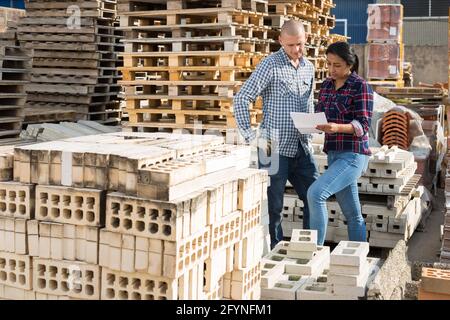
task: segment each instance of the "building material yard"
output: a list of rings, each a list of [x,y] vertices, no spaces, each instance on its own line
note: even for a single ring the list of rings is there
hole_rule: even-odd
[[[427,1],[427,15],[407,1],[292,0],[26,0],[23,9],[0,7],[0,300],[191,300],[264,301],[265,312],[278,300],[450,300],[450,138],[448,85],[450,78],[450,1]],[[293,113],[324,113],[327,122],[297,124]],[[419,42],[446,68],[428,73]],[[184,304],[179,314],[209,315],[210,309],[188,309]],[[419,25],[425,29],[413,39],[411,27]]]

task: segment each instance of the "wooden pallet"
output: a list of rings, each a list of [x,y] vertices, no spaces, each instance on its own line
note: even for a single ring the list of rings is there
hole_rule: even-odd
[[[302,19],[313,22],[318,19],[318,11],[313,5],[306,3],[302,1],[291,1],[291,2],[283,0],[280,1],[276,0],[270,0],[269,7],[269,14],[278,14],[286,16],[295,16]]]
[[[196,51],[229,51],[258,52],[264,54],[270,54],[270,46],[276,42],[270,39],[265,40],[261,40],[257,37],[251,38],[245,38],[239,35],[235,36],[228,37],[218,36],[199,37],[155,38],[142,38],[130,40],[124,40],[125,46],[125,52],[156,52],[160,51],[171,52]]]
[[[213,95],[196,95],[176,96],[172,96],[161,94],[125,94],[124,96],[126,99],[128,108],[135,109],[146,106],[155,107],[163,107],[172,106],[172,108],[182,110],[187,108],[194,109],[203,109],[220,108],[222,111],[230,108],[232,101],[232,97],[225,97]]]
[[[376,88],[381,86],[384,87],[395,87],[399,88],[404,87],[404,81],[402,80],[379,80],[369,79],[368,82],[371,86],[373,86],[376,91]]]
[[[58,108],[52,107],[41,106],[37,104],[33,104],[25,108],[24,113],[24,124],[30,124],[51,122],[55,122],[68,121],[73,122],[77,120],[76,115],[77,111],[72,109],[67,108],[67,109],[59,107]]]
[[[264,20],[268,15],[265,13],[252,12],[250,11],[231,8],[201,8],[197,9],[169,10],[136,11],[124,12],[120,14],[120,27],[130,27],[142,25],[175,25],[177,21],[183,21],[187,25],[203,23],[217,23],[224,22],[250,26],[261,27],[265,25]]]
[[[159,66],[163,65],[173,67],[189,65],[197,65],[212,66],[216,65],[221,66],[237,66],[245,68],[249,68],[256,67],[259,63],[266,55],[258,52],[253,53],[226,51],[196,51],[192,52],[136,52],[119,54],[120,57],[123,57],[124,67],[136,67],[140,65],[149,66]]]
[[[444,95],[444,90],[437,88],[413,87],[396,88],[390,87],[377,87],[376,92],[382,95],[389,97],[394,96],[394,97],[409,98],[425,98],[423,99],[432,98],[438,98],[442,99]]]
[[[126,0],[118,2],[118,9],[119,13],[123,12],[146,11],[165,10],[188,9],[220,8],[232,8],[241,10],[245,10],[253,12],[264,13],[268,13],[267,0],[206,0],[202,1],[196,0],[171,0],[160,2],[148,2],[144,0]]]
[[[189,126],[195,122],[209,125],[213,124],[221,127],[236,128],[236,123],[232,113],[228,111],[204,110],[184,110],[162,109],[126,109],[131,123],[146,123],[151,124],[158,123],[165,124],[172,124],[184,126],[185,125]],[[257,112],[250,112],[250,118],[253,125],[257,124]]]
[[[68,6],[67,4],[63,4],[66,6],[63,8],[48,9],[46,8],[42,9],[28,10],[27,8],[27,17],[63,17],[67,18],[71,16],[73,12],[67,10]],[[85,8],[80,8],[80,13],[82,17],[90,17],[106,19],[116,19],[116,10],[106,9],[99,9],[91,8],[93,9]]]

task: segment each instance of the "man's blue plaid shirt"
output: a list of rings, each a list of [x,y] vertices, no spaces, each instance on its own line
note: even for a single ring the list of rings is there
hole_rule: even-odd
[[[291,63],[283,48],[263,60],[242,87],[234,99],[234,113],[239,130],[248,143],[256,137],[256,131],[250,127],[249,104],[255,101],[259,95],[263,100],[263,120],[260,126],[261,137],[278,141],[280,155],[288,157],[295,157],[301,140],[305,150],[309,150],[310,135],[300,134],[296,128],[290,115],[291,112],[314,112],[313,96],[314,74],[314,65],[305,58],[300,59],[300,63],[297,70]]]

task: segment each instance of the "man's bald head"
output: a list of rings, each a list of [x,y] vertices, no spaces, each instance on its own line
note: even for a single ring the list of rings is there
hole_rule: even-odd
[[[296,61],[302,57],[304,49],[306,42],[306,35],[303,24],[297,20],[287,20],[283,25],[279,37],[279,41],[284,50],[291,60]]]
[[[296,36],[302,35],[305,34],[304,24],[297,20],[287,20],[283,25],[281,29],[281,35]]]

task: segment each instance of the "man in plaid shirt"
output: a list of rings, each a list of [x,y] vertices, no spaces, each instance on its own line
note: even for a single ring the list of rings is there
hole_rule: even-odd
[[[290,112],[314,112],[313,97],[314,75],[314,66],[303,55],[306,37],[302,23],[291,19],[283,25],[279,38],[282,48],[262,61],[234,98],[234,113],[240,132],[248,143],[256,141],[257,133],[251,128],[249,114],[249,104],[255,101],[259,95],[263,100],[263,120],[261,124],[258,145],[264,140],[265,147],[258,149],[259,167],[269,169],[270,183],[267,191],[268,195],[268,207],[270,222],[271,248],[284,238],[281,224],[281,214],[283,207],[284,191],[287,180],[291,183],[304,204],[303,221],[303,229],[309,229],[309,211],[306,199],[308,187],[318,178],[318,170],[312,155],[312,148],[310,144],[311,136],[300,134],[295,127]]]

